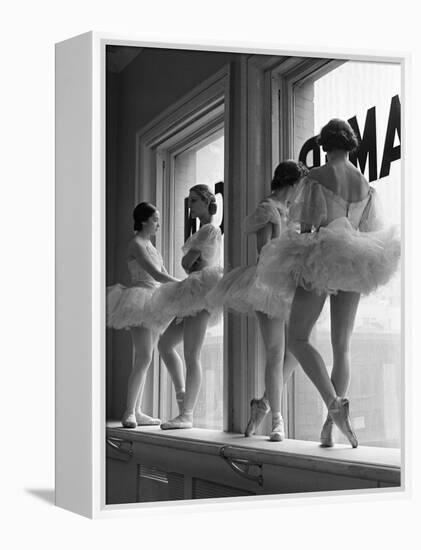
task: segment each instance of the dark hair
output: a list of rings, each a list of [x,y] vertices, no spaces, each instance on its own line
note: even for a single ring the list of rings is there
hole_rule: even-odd
[[[339,119],[331,119],[321,130],[319,136],[317,136],[317,143],[322,146],[324,152],[328,152],[335,150],[344,150],[350,152],[354,150],[358,147],[358,140],[354,131],[350,124],[346,121]]]
[[[134,226],[134,231],[141,231],[143,227],[143,223],[148,221],[148,219],[158,210],[155,206],[149,203],[145,202],[140,202],[135,208],[133,212]]]
[[[206,184],[198,184],[192,187],[191,187],[189,191],[193,191],[205,202],[209,201],[208,208],[209,214],[212,215],[216,214],[217,208],[216,199],[215,195],[211,190]]]
[[[276,167],[273,178],[271,183],[271,187],[272,191],[280,190],[282,188],[294,185],[297,182],[303,177],[308,174],[308,170],[303,163],[292,160],[287,160],[282,162]]]

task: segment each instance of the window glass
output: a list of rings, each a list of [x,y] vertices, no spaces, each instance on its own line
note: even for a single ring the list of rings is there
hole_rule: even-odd
[[[207,184],[216,195],[217,205],[217,212],[213,220],[214,225],[220,226],[222,222],[223,212],[222,183],[215,188],[215,184],[223,181],[224,173],[224,136],[222,130],[215,133],[191,147],[176,155],[173,162],[174,184],[173,211],[173,226],[171,235],[173,250],[173,271],[176,277],[184,278],[186,275],[181,266],[182,253],[181,249],[186,237],[185,229],[188,222],[187,198],[191,187],[196,184],[201,183]],[[194,415],[195,427],[215,429],[222,429],[223,425],[222,413],[223,409],[223,322],[222,317],[219,324],[208,328],[201,355],[202,371],[202,385]],[[171,410],[172,415],[179,414],[174,394],[172,391]],[[183,346],[181,343],[176,349],[183,359]],[[220,262],[222,267],[224,257],[222,245]]]
[[[309,167],[325,163],[325,154],[311,140],[331,118],[347,119],[354,127],[358,126],[365,147],[369,152],[365,160],[361,157],[358,165],[380,196],[387,222],[400,225],[401,194],[400,189],[400,66],[381,63],[347,62],[317,79],[308,79],[294,86],[294,158],[302,158]],[[369,296],[361,298],[351,344],[351,380],[349,392],[352,420],[361,444],[388,447],[400,447],[401,376],[400,275],[399,272],[388,284]],[[295,435],[297,439],[318,440],[326,411],[318,392],[299,368],[296,374],[294,397],[294,415]],[[332,367],[329,308],[328,300],[312,336],[313,342],[322,355],[330,371]],[[345,442],[342,436],[336,434],[336,441]]]

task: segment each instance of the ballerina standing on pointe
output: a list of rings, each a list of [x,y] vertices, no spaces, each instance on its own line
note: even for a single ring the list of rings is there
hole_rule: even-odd
[[[258,277],[261,282],[281,291],[290,287],[292,279],[298,284],[291,309],[288,339],[289,348],[317,388],[329,412],[321,433],[321,446],[333,446],[332,428],[335,423],[354,448],[359,444],[349,419],[349,402],[345,397],[350,383],[350,342],[361,294],[373,292],[380,285],[386,284],[397,269],[400,256],[400,240],[395,227],[383,228],[377,194],[361,173],[348,159],[348,153],[357,147],[358,142],[350,125],[341,119],[333,119],[322,128],[318,141],[327,155],[327,164],[311,170],[300,186],[290,208],[290,218],[301,223],[301,233],[287,231],[263,249],[258,268]],[[333,369],[330,377],[322,357],[309,340],[313,328],[323,308],[327,295],[330,295],[331,341],[333,352]]]
[[[135,235],[129,242],[127,254],[127,264],[131,279],[131,286],[127,287],[117,284],[107,288],[107,326],[117,329],[130,329],[134,351],[134,360],[131,373],[128,382],[126,408],[121,421],[123,426],[127,428],[134,428],[138,425],[160,425],[160,420],[143,413],[141,409],[142,396],[147,372],[152,359],[153,350],[159,334],[159,330],[155,330],[148,325],[149,315],[148,311],[149,303],[160,283],[166,283],[179,281],[167,273],[163,265],[162,257],[151,242],[151,237],[155,235],[159,227],[159,213],[155,206],[146,202],[142,202],[135,207],[133,214]]]
[[[182,248],[183,256],[181,263],[188,276],[181,282],[162,286],[151,301],[151,321],[162,325],[168,317],[173,320],[159,339],[158,348],[161,356],[169,372],[173,382],[180,415],[160,425],[162,429],[170,429],[193,428],[193,414],[201,386],[202,370],[200,356],[206,333],[207,327],[217,323],[221,317],[223,310],[210,312],[205,296],[217,283],[223,275],[220,261],[222,238],[220,229],[211,223],[217,207],[215,196],[207,185],[199,184],[192,187],[189,192],[190,217],[200,219],[200,229],[190,236]],[[186,369],[186,379],[184,379],[183,363],[175,348],[183,340]]]
[[[265,392],[263,398],[251,400],[251,414],[244,436],[252,435],[270,410],[272,415],[272,429],[269,437],[271,441],[283,441],[285,434],[281,410],[283,387],[293,371],[297,363],[295,359],[288,351],[285,340],[286,324],[295,288],[293,284],[280,292],[267,285],[258,284],[256,278],[256,265],[244,267],[238,267],[227,273],[214,289],[207,296],[209,304],[215,307],[224,305],[238,312],[255,315],[258,321],[265,349],[266,362],[265,367]],[[244,230],[249,235],[255,234],[258,256],[263,248],[271,239],[278,238],[287,227],[287,205],[297,185],[308,171],[303,165],[292,160],[287,160],[277,165],[271,185],[271,194],[259,203],[255,211],[244,220]]]

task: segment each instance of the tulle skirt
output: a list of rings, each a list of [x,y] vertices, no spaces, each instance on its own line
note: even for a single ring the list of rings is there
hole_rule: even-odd
[[[203,310],[207,310],[211,315],[207,326],[213,326],[220,321],[222,314],[222,308],[211,308],[205,297],[213,287],[218,283],[222,276],[222,268],[218,266],[212,267],[206,267],[199,271],[191,273],[183,280],[179,282],[163,284],[154,294],[148,306],[149,324],[153,326],[163,326],[167,325],[175,318],[180,320],[186,317],[193,317]]]
[[[315,233],[298,233],[291,230],[284,233],[280,238],[272,240],[262,250],[258,267],[258,279],[264,284],[280,290],[290,287],[291,282],[308,290],[314,290],[319,293],[336,293],[340,290],[357,292],[365,295],[374,292],[378,287],[387,283],[398,269],[400,257],[400,239],[396,226],[374,232],[361,232],[354,229],[346,218],[340,218]]]
[[[268,317],[273,318],[288,319],[290,308],[295,288],[295,285],[291,282],[288,288],[286,287],[281,291],[271,286],[261,283],[256,276],[257,266],[236,267],[225,275],[215,287],[210,292],[207,296],[209,307],[220,308],[225,306],[233,310],[244,314],[253,315],[257,311],[265,313]]]
[[[149,303],[157,287],[146,287],[140,286],[126,287],[120,284],[116,284],[107,288],[107,326],[116,329],[129,329],[130,327],[143,326],[156,329],[156,327],[151,327],[147,325],[148,317],[148,309]]]

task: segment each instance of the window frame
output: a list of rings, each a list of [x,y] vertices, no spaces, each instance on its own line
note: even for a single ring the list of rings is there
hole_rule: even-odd
[[[316,80],[341,66],[349,61],[359,61],[350,59],[334,59],[322,58],[318,59],[298,58],[290,58],[279,64],[272,72],[272,134],[273,138],[272,155],[272,170],[282,158],[294,158],[294,118],[295,102],[294,87],[309,80]],[[289,382],[285,389],[282,412],[287,428],[288,437],[296,439],[295,415],[296,411],[296,394],[297,378],[294,372]],[[403,445],[404,431],[401,427],[401,449]],[[401,335],[403,340],[403,332],[404,326],[401,322]],[[405,294],[401,290],[401,304]],[[404,68],[400,64],[401,74]],[[402,361],[402,372],[404,363]],[[404,203],[402,194],[402,204]]]
[[[241,67],[242,96],[235,99],[240,106],[241,123],[232,124],[231,116],[236,116],[233,108],[230,116],[230,84],[237,77],[228,65],[196,88],[192,92],[168,109],[145,129],[137,133],[136,201],[143,181],[156,181],[161,178],[162,183],[153,189],[158,207],[171,224],[170,202],[161,190],[171,181],[171,174],[162,172],[162,159],[170,166],[172,157],[183,149],[202,137],[200,123],[193,132],[185,128],[224,103],[224,113],[219,120],[224,126],[225,143],[224,152],[225,174],[224,207],[225,231],[227,238],[224,255],[225,270],[255,262],[256,251],[232,222],[232,205],[229,200],[230,193],[236,199],[232,185],[234,177],[229,150],[235,132],[240,142],[236,153],[242,152],[235,177],[241,176],[244,192],[236,206],[241,220],[252,211],[268,189],[273,171],[281,159],[293,157],[294,129],[294,86],[310,78],[320,77],[345,63],[346,59],[244,55]],[[242,433],[248,418],[250,397],[262,395],[264,386],[264,351],[256,320],[226,312],[224,320],[224,363],[223,430]],[[162,408],[167,395],[161,388],[169,386],[167,373],[159,367],[156,353],[152,370],[153,386],[153,414],[166,416],[169,406]],[[296,380],[294,374],[286,388],[283,404],[283,413],[286,423],[288,437],[295,439],[294,417]],[[160,233],[157,240],[157,247],[167,251],[165,264],[172,266],[171,248]],[[211,115],[203,127],[212,132],[217,125]],[[230,239],[241,240],[234,255],[230,249]],[[268,429],[266,420],[261,429]],[[186,131],[183,137],[176,133]],[[227,364],[232,372],[228,373]],[[233,367],[233,360],[238,364]]]
[[[271,118],[272,152],[270,161],[272,173],[281,160],[287,158],[294,158],[294,95],[293,91],[295,85],[317,75],[320,77],[346,62],[346,60],[323,58],[312,58],[290,57],[283,61],[271,70],[271,98],[272,114]],[[296,376],[294,372],[289,382],[284,388],[284,393],[282,405],[282,412],[287,430],[288,438],[295,439]]]
[[[157,150],[156,160],[157,164],[157,189],[162,196],[162,211],[163,217],[166,221],[165,226],[161,232],[161,248],[164,252],[163,257],[169,273],[174,274],[175,263],[174,244],[171,236],[174,225],[175,179],[174,165],[176,157],[180,154],[207,140],[217,133],[224,130],[224,114],[222,105],[213,110],[205,120],[198,120],[194,126],[180,132],[161,144]],[[169,418],[173,415],[172,408],[177,404],[173,402],[172,380],[164,364],[160,359],[156,362],[160,372],[160,379],[158,403],[158,417],[163,418]],[[222,369],[226,368],[223,363]]]
[[[169,219],[169,226],[173,221],[171,207],[172,201],[171,194],[164,191],[166,187],[171,189],[172,174],[162,166],[170,167],[172,158],[178,153],[204,136],[214,132],[216,128],[224,127],[224,182],[227,178],[229,151],[228,130],[229,116],[230,65],[228,64],[168,108],[149,124],[136,133],[136,166],[134,203],[138,203],[147,181],[150,196],[155,197],[155,204],[161,212],[164,219]],[[153,415],[166,417],[171,405],[166,403],[169,386],[169,376],[165,368],[160,365],[161,361],[158,352],[154,354],[146,383],[150,390]],[[172,249],[168,241],[169,235],[165,231],[157,233],[156,244],[158,250],[164,251],[163,256],[165,264],[172,272],[173,258]],[[223,429],[227,428],[228,391],[226,362],[226,354],[224,348],[223,375],[223,416],[224,422]]]

